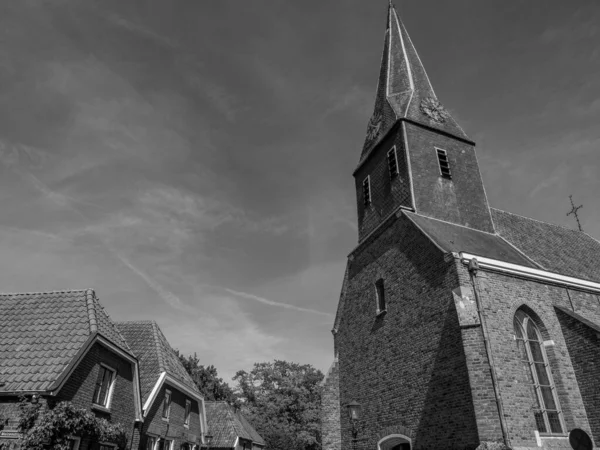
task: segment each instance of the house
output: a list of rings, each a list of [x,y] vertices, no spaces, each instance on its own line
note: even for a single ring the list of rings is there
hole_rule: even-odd
[[[335,361],[324,385],[323,435],[324,449],[473,449],[484,442],[501,442],[514,449],[544,449],[599,448],[600,440],[600,242],[585,233],[531,219],[489,207],[473,142],[439,101],[412,42],[394,7],[390,5],[375,106],[359,162],[354,173],[358,215],[358,245],[350,252],[333,329]]]
[[[126,434],[127,448],[136,448],[139,435],[137,427],[142,419],[141,402],[138,378],[138,362],[131,350],[100,304],[92,289],[51,292],[11,294],[0,294],[0,415],[4,421],[0,434],[0,444],[4,448],[18,448],[20,437],[17,430],[19,396],[24,396],[30,402],[50,406],[61,401],[70,401],[75,407],[85,409],[110,422],[121,424]],[[103,450],[114,447],[114,443],[92,442],[85,436],[73,435],[70,441],[73,449],[85,450],[91,448]]]
[[[206,406],[208,425],[213,437],[209,448],[216,450],[260,450],[265,447],[265,443],[263,439],[238,409],[223,401],[208,401]]]
[[[143,406],[143,421],[140,448],[147,450],[189,450],[198,449],[205,441],[204,437],[207,433],[207,426],[204,399],[157,324],[153,321],[117,322],[118,328],[139,359],[141,391]]]

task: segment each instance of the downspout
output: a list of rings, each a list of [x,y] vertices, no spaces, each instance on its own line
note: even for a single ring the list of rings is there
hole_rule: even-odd
[[[490,372],[499,416],[503,440],[506,446],[510,448],[510,441],[505,420],[502,401],[494,362],[489,340],[487,326],[481,302],[481,296],[479,292],[479,286],[477,278],[477,273],[479,268],[477,258],[472,258],[468,264],[468,269],[474,289],[475,300],[480,321],[485,348],[490,368]]]

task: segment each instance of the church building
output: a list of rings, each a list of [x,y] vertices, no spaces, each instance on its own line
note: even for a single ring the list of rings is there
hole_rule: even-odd
[[[374,111],[368,126],[366,140],[354,173],[358,215],[358,245],[350,252],[333,329],[335,360],[323,386],[323,450],[475,449],[483,443],[502,443],[512,449],[600,449],[600,242],[584,233],[489,207],[478,164],[475,144],[439,101],[412,42],[394,7],[390,5]]]

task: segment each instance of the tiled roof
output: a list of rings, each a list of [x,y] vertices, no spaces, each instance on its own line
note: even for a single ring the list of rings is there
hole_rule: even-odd
[[[206,413],[208,426],[208,432],[214,436],[211,442],[211,447],[216,449],[233,448],[237,438],[247,439],[258,445],[264,446],[265,442],[239,410],[234,410],[234,408],[225,402],[220,401],[214,402],[205,402]]]
[[[120,322],[116,324],[120,331],[131,347],[139,360],[141,389],[142,393],[142,403],[145,403],[161,373],[165,372],[199,394],[200,393],[192,379],[179,360],[177,355],[170,345],[155,321],[134,321],[132,322]]]
[[[600,242],[585,233],[556,225],[543,222],[491,208],[492,217],[498,234],[520,250],[532,260],[548,271],[568,276],[599,282],[600,278]]]
[[[51,389],[86,341],[93,333],[98,332],[118,346],[130,353],[130,349],[100,304],[92,289],[36,293],[0,294],[0,392],[33,391],[43,391]]]

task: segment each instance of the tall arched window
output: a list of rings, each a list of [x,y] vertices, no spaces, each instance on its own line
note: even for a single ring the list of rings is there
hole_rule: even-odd
[[[533,320],[524,311],[520,310],[515,313],[514,324],[517,344],[521,358],[525,365],[535,392],[534,414],[539,434],[564,434],[564,424],[556,390],[553,380],[549,363],[540,332]]]

